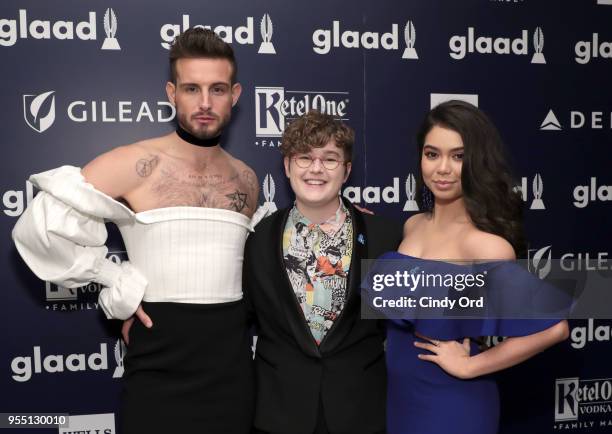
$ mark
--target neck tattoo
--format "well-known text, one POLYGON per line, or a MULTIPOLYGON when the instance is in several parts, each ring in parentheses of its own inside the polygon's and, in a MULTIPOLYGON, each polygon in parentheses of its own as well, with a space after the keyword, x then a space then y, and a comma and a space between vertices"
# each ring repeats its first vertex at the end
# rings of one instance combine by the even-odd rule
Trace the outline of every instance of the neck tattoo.
POLYGON ((215 137, 204 139, 199 138, 193 135, 184 129, 179 125, 177 125, 176 134, 183 140, 193 145, 201 147, 212 147, 218 145, 220 142, 220 133, 215 137))

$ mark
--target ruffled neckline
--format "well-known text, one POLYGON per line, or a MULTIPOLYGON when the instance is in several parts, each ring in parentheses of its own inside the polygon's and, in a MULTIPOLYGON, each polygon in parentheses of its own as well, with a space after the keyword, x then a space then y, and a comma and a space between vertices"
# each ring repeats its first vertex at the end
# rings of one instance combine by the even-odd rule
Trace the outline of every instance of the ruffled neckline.
POLYGON ((477 266, 496 265, 504 263, 512 263, 517 262, 512 260, 496 260, 470 261, 466 260, 462 264, 460 260, 455 261, 449 261, 438 259, 429 259, 417 257, 396 251, 389 251, 382 254, 378 259, 388 259, 389 256, 395 256, 395 259, 400 259, 404 258, 426 263, 432 264, 443 265, 447 265, 459 267, 470 267, 477 266))

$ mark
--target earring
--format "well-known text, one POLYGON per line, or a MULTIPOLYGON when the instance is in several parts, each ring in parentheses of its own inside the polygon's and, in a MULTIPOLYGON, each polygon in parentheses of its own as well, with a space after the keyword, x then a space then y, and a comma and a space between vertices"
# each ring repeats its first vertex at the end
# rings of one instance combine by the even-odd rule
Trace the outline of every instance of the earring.
POLYGON ((429 212, 433 210, 434 206, 434 199, 433 194, 429 188, 425 185, 423 185, 422 192, 422 203, 425 211, 429 212))

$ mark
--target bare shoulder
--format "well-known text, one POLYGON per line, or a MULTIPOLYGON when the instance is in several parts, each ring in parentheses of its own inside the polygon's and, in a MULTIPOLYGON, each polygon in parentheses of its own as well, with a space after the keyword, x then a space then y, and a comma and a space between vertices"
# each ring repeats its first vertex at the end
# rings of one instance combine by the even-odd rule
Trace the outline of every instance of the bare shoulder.
POLYGON ((239 175, 241 180, 251 189, 255 192, 259 192, 259 184, 257 176, 255 171, 249 166, 244 162, 236 158, 230 156, 232 166, 236 171, 239 175))
POLYGON ((240 172, 247 171, 252 174, 255 175, 255 174, 254 170, 243 161, 239 159, 232 156, 228 153, 226 153, 232 166, 235 169, 240 172))
POLYGON ((227 154, 231 166, 237 175, 239 180, 239 185, 246 190, 242 194, 246 194, 245 199, 249 209, 249 216, 252 216, 255 211, 256 210, 260 191, 258 178, 255 171, 244 162, 232 156, 228 152, 227 154))
POLYGON ((418 213, 408 218, 405 222, 403 228, 403 232, 404 238, 408 234, 415 230, 419 226, 427 219, 426 213, 418 213))
POLYGON ((462 249, 465 257, 478 260, 512 260, 516 258, 514 250, 512 246, 507 240, 500 236, 485 232, 474 228, 466 232, 464 240, 462 244, 462 249))
POLYGON ((120 198, 137 188, 153 173, 159 162, 159 152, 155 139, 153 139, 117 147, 95 158, 82 169, 82 173, 86 180, 99 190, 114 198, 120 198))

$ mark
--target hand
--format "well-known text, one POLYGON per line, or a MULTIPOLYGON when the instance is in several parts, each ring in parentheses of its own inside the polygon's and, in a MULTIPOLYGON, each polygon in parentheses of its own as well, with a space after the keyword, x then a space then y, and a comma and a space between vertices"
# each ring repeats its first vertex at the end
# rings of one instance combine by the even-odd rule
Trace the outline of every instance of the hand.
POLYGON ((433 362, 442 368, 447 373, 461 379, 467 379, 472 378, 471 370, 470 345, 470 339, 465 337, 462 344, 454 340, 446 341, 441 341, 427 337, 415 332, 416 336, 429 342, 426 343, 415 341, 414 345, 419 348, 429 351, 435 354, 418 354, 419 359, 433 362))
MULTIPOLYGON (((146 328, 151 328, 153 324, 151 319, 143 310, 141 305, 139 305, 135 313, 135 315, 143 324, 146 328)), ((129 346, 129 332, 135 318, 133 316, 127 320, 125 320, 122 326, 122 336, 125 343, 129 346)))
POLYGON ((356 204, 353 204, 356 209, 363 213, 367 214, 374 215, 374 212, 366 208, 364 208, 356 204))

